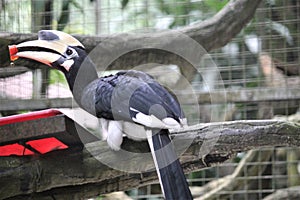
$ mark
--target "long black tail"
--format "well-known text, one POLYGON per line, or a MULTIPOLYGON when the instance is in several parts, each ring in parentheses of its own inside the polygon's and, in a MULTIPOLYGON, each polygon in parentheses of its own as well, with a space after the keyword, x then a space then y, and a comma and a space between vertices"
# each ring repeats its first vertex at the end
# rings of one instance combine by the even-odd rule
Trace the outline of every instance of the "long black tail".
POLYGON ((151 149, 152 154, 155 164, 159 179, 160 183, 165 199, 170 200, 186 200, 193 199, 187 183, 186 179, 179 161, 177 157, 169 136, 169 131, 165 129, 159 131, 156 133, 152 132, 152 137, 148 137, 148 141, 151 149))

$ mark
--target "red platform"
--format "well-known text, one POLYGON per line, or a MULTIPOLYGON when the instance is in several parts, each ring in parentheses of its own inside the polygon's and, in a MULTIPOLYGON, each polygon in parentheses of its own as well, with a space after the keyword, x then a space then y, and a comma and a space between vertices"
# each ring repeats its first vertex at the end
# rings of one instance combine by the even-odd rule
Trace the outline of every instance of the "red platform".
POLYGON ((60 114, 62 114, 59 110, 53 109, 48 109, 46 110, 31 112, 23 114, 9 116, 0 118, 0 126, 7 124, 9 124, 26 121, 38 119, 45 118, 53 116, 60 114))
POLYGON ((39 111, 5 117, 0 118, 0 156, 10 156, 14 155, 21 156, 25 156, 40 154, 45 154, 55 150, 61 150, 69 148, 73 145, 86 143, 94 141, 99 139, 78 125, 75 127, 76 122, 66 116, 60 111, 56 109, 49 109, 47 110, 39 111), (80 133, 84 135, 80 137, 77 132, 78 128, 80 133))

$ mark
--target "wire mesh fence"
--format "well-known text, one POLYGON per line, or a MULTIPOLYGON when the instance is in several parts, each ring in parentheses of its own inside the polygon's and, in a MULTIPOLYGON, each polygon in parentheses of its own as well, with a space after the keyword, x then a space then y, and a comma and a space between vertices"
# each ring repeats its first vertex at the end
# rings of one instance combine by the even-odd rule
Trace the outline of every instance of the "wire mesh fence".
MULTIPOLYGON (((210 63, 204 63, 200 70, 210 77, 210 83, 205 83, 201 75, 195 76, 191 84, 198 95, 221 91, 219 87, 224 87, 227 92, 227 99, 213 105, 209 102, 203 102, 200 106, 200 117, 189 113, 191 123, 212 121, 210 114, 214 109, 219 111, 220 118, 214 121, 258 119, 270 119, 277 115, 288 116, 296 113, 299 108, 299 94, 294 92, 300 85, 299 73, 300 45, 300 2, 291 0, 265 0, 260 5, 253 19, 238 35, 222 48, 209 52, 210 57, 217 66, 218 72, 212 71, 208 73, 210 67, 210 63), (219 72, 222 78, 214 76, 219 72)), ((0 32, 32 33, 42 29, 56 29, 71 33, 90 35, 101 35, 132 31, 139 29, 150 28, 159 30, 174 29, 201 21, 210 18, 223 7, 228 1, 213 1, 171 0, 155 1, 121 0, 117 1, 99 0, 48 1, 44 0, 1 0, 0 5, 0 32)), ((280 189, 300 185, 299 148, 273 148, 262 149, 240 154, 230 162, 193 173, 188 176, 190 186, 200 195, 208 191, 214 199, 262 199, 280 189)), ((62 75, 51 70, 45 79, 41 79, 43 71, 30 70, 17 76, 5 77, 0 77, 0 95, 1 101, 7 100, 24 99, 66 98, 72 97, 62 75)), ((162 198, 158 185, 153 185, 126 192, 134 199, 149 199, 162 198)), ((191 105, 185 104, 184 108, 187 113, 194 110, 191 105)), ((166 71, 156 71, 156 73, 165 75, 166 71)))

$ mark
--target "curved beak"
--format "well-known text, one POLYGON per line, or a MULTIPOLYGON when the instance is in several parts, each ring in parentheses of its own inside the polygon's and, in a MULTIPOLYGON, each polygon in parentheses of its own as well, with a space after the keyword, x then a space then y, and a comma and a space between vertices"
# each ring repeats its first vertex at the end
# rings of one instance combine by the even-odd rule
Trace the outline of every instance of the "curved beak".
POLYGON ((58 40, 53 40, 49 41, 43 40, 35 40, 33 41, 29 41, 21 43, 17 45, 10 45, 9 48, 10 57, 11 61, 15 61, 16 60, 20 57, 31 59, 45 64, 49 66, 51 66, 51 62, 52 63, 56 61, 61 57, 62 57, 67 48, 67 45, 63 43, 58 40))

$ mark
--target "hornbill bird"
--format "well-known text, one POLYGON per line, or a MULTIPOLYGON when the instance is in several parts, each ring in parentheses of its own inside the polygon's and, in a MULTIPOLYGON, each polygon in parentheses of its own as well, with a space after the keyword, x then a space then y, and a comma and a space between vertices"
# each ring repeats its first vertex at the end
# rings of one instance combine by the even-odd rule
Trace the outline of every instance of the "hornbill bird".
MULTIPOLYGON (((151 151, 160 183, 165 199, 193 199, 182 169, 169 136, 169 129, 176 129, 186 125, 186 120, 177 98, 164 87, 157 82, 148 74, 136 70, 121 71, 113 75, 98 78, 95 65, 86 53, 85 48, 79 41, 70 35, 63 32, 52 30, 41 30, 38 34, 38 40, 24 42, 17 45, 10 45, 9 49, 12 62, 20 57, 38 61, 63 72, 76 102, 85 110, 99 118, 101 122, 104 136, 109 146, 114 150, 120 150, 121 145, 123 138, 122 122, 131 122, 133 126, 130 132, 134 132, 138 131, 133 127, 142 126, 146 131, 146 135, 151 151)), ((126 133, 133 139, 139 140, 144 138, 135 137, 131 133, 126 133)))

